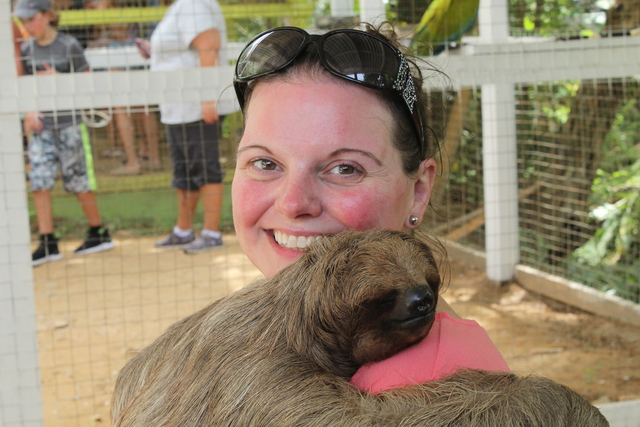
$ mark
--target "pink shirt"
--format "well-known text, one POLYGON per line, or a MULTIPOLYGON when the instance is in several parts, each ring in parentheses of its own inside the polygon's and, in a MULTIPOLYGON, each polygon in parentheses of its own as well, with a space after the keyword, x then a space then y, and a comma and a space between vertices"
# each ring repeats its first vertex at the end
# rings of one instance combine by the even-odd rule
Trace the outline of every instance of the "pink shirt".
POLYGON ((455 372, 461 367, 484 370, 510 372, 506 362, 485 331, 476 321, 454 318, 443 312, 439 312, 429 333, 424 340, 382 361, 362 366, 351 379, 351 383, 357 387, 370 393, 375 394, 387 389, 394 388, 441 379, 455 372))

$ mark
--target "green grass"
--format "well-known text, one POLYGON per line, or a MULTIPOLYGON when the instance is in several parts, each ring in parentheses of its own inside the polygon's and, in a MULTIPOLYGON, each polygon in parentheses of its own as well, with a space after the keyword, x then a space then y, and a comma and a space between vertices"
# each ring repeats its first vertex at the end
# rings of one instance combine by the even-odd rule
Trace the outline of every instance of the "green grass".
MULTIPOLYGON (((169 231, 175 224, 177 217, 177 197, 175 189, 166 187, 162 189, 138 189, 134 191, 106 192, 97 192, 97 199, 103 221, 112 233, 119 231, 124 231, 133 235, 154 235, 169 231)), ((59 191, 53 191, 53 209, 56 232, 60 237, 75 238, 80 238, 86 233, 87 223, 80 206, 75 197, 59 191)), ((224 189, 223 210, 221 218, 221 230, 230 230, 233 226, 231 210, 231 200, 230 185, 225 182, 224 189)), ((37 222, 32 199, 29 198, 29 212, 32 232, 37 235, 37 222)), ((194 222, 194 228, 199 229, 202 225, 202 208, 200 203, 194 222)))

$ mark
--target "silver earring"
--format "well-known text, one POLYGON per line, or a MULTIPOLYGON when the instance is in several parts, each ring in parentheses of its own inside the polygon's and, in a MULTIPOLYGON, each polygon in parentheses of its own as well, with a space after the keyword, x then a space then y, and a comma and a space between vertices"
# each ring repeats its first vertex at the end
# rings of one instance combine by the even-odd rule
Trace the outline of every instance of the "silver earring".
POLYGON ((413 215, 412 214, 409 218, 409 221, 410 225, 415 226, 418 224, 419 218, 417 216, 413 215))

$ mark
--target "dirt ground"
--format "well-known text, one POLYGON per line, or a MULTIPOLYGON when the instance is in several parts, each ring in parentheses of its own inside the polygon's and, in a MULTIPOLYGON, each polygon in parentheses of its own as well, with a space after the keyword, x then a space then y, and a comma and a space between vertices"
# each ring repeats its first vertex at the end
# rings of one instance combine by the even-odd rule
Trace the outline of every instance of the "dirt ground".
MULTIPOLYGON (((74 426, 109 425, 109 401, 118 371, 130 357, 153 340, 172 323, 251 281, 260 275, 242 253, 233 235, 225 235, 225 248, 215 252, 189 256, 179 251, 164 251, 153 248, 153 238, 133 238, 123 234, 116 237, 117 246, 113 251, 76 258, 70 253, 78 242, 68 242, 63 246, 64 260, 34 269, 38 335, 45 426, 74 426)), ((451 266, 451 280, 443 296, 461 316, 475 320, 486 329, 514 372, 544 375, 569 386, 593 402, 605 402, 640 398, 640 328, 591 315, 530 293, 515 284, 497 287, 488 281, 483 271, 467 268, 454 260, 451 266)))

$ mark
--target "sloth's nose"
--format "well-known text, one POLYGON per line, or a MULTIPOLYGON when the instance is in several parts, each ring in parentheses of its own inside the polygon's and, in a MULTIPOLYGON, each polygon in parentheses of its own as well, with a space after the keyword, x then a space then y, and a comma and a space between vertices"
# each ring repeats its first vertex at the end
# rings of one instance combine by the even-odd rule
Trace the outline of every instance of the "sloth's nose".
POLYGON ((417 316, 427 314, 435 309, 435 297, 432 290, 429 286, 423 285, 407 290, 405 294, 405 301, 407 310, 410 315, 417 316))

